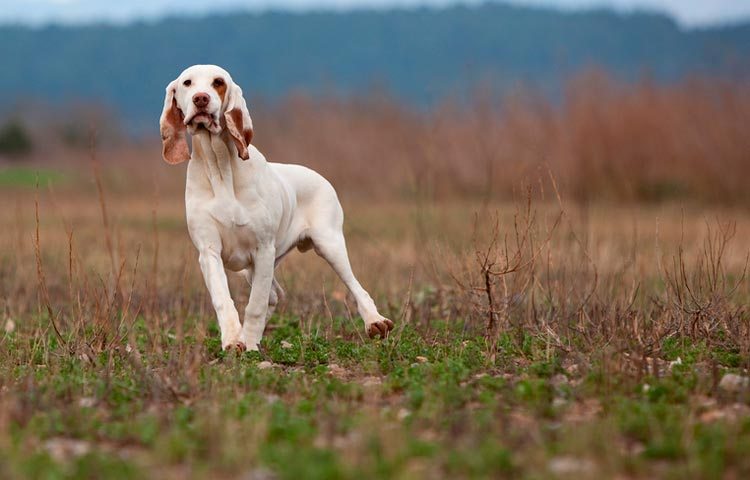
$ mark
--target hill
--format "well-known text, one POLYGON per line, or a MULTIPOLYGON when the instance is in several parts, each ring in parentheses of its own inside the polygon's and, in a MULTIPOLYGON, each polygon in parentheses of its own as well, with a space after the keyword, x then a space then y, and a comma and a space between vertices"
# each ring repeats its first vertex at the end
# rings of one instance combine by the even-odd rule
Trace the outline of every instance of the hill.
POLYGON ((44 101, 66 102, 76 99, 105 103, 125 113, 131 124, 157 117, 166 83, 187 66, 196 63, 215 63, 226 67, 251 97, 273 98, 295 90, 349 93, 381 87, 408 101, 423 106, 447 95, 461 95, 481 81, 502 90, 523 81, 545 92, 557 93, 568 77, 586 66, 598 65, 625 79, 647 74, 662 82, 697 73, 717 73, 736 76, 745 72, 750 60, 750 24, 699 30, 683 30, 670 17, 648 13, 620 14, 604 10, 568 12, 491 3, 474 7, 427 8, 381 11, 236 14, 196 18, 170 18, 151 23, 138 23, 125 26, 99 25, 69 27, 53 26, 38 28, 11 26, 0 27, 0 54, 4 60, 0 78, 0 90, 18 101, 29 96, 44 101))

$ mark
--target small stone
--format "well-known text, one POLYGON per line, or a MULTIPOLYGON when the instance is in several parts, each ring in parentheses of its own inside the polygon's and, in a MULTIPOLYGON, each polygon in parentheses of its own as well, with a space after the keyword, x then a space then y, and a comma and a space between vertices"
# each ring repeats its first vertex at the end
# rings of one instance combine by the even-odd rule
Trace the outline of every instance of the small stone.
POLYGON ((71 459, 80 457, 87 454, 91 449, 90 444, 84 441, 80 440, 64 438, 53 438, 44 443, 45 449, 53 459, 59 462, 63 462, 71 459))
POLYGON ((82 353, 78 355, 78 359, 85 363, 94 364, 94 362, 91 357, 91 356, 86 353, 82 353))
POLYGON ((727 392, 735 393, 747 390, 750 388, 750 378, 735 374, 729 373, 724 375, 719 383, 719 388, 727 392))
POLYGON ((699 421, 706 423, 711 423, 716 421, 723 420, 727 417, 726 413, 722 410, 718 409, 714 409, 706 411, 699 416, 699 421))
POLYGON ((428 358, 423 356, 416 356, 416 358, 417 362, 422 363, 424 363, 428 362, 428 358))
POLYGON ((282 349, 289 349, 293 348, 293 344, 285 340, 282 340, 280 345, 282 349))
POLYGON ((556 457, 550 460, 548 464, 548 470, 552 473, 558 475, 568 475, 582 473, 591 473, 594 469, 594 464, 589 460, 566 456, 559 457, 556 457))
POLYGON ((347 372, 346 369, 345 369, 340 366, 336 364, 329 364, 328 367, 328 374, 338 378, 342 378, 346 376, 347 372))
POLYGON ((671 370, 674 366, 681 365, 682 365, 682 362, 681 357, 677 357, 677 359, 673 361, 669 362, 669 369, 671 370))
POLYGON ((78 403, 79 407, 86 408, 90 408, 96 405, 96 399, 92 397, 83 397, 78 400, 78 403))
POLYGON ((271 368, 274 366, 272 362, 268 361, 262 361, 257 364, 257 368, 260 370, 271 368))
POLYGON ((408 409, 404 408, 401 408, 397 413, 397 417, 399 421, 402 421, 411 415, 411 413, 408 409))
POLYGON ((382 383, 381 379, 377 377, 368 377, 364 379, 363 384, 362 382, 363 387, 372 387, 381 385, 382 383))
POLYGON ((5 324, 4 329, 5 333, 12 333, 15 329, 16 325, 14 321, 10 319, 8 319, 5 324))

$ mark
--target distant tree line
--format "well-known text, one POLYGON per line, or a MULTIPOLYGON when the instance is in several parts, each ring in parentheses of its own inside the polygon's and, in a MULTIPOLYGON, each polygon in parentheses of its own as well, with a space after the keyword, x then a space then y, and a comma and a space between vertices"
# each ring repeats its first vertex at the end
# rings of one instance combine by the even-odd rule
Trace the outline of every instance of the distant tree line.
POLYGON ((0 54, 4 60, 0 76, 0 89, 7 95, 25 95, 55 102, 81 99, 100 101, 122 112, 132 130, 151 132, 159 112, 165 85, 185 67, 197 63, 217 63, 229 69, 251 98, 277 98, 295 90, 352 94, 377 87, 391 91, 399 100, 423 106, 449 96, 462 96, 480 82, 502 91, 524 83, 552 96, 561 96, 566 80, 584 68, 597 64, 624 81, 648 75, 663 83, 695 73, 739 77, 746 73, 750 59, 750 24, 686 31, 665 15, 644 13, 620 14, 602 10, 565 13, 553 10, 490 3, 474 7, 458 6, 441 9, 424 8, 383 11, 242 14, 236 13, 200 18, 174 18, 125 26, 95 26, 28 28, 10 25, 0 28, 0 54))

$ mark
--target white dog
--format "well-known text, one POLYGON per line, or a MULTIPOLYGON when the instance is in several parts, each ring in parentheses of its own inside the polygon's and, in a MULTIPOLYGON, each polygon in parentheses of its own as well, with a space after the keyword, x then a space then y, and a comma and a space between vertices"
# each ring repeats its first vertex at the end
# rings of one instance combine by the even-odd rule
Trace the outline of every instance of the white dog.
POLYGON ((210 65, 196 65, 187 69, 167 86, 163 112, 160 121, 164 160, 174 165, 189 160, 186 184, 186 214, 189 233, 199 253, 199 262, 220 326, 222 347, 257 350, 267 321, 284 293, 274 277, 274 270, 283 257, 295 247, 302 251, 312 248, 329 263, 353 295, 368 335, 385 337, 393 327, 393 322, 379 314, 374 302, 355 277, 350 266, 342 230, 343 212, 334 189, 322 176, 304 166, 269 163, 251 143, 253 135, 252 123, 241 89, 222 68, 210 65), (225 269, 243 273, 252 286, 242 325, 230 294, 225 269), (192 156, 189 150, 185 136, 185 130, 192 136, 192 156))

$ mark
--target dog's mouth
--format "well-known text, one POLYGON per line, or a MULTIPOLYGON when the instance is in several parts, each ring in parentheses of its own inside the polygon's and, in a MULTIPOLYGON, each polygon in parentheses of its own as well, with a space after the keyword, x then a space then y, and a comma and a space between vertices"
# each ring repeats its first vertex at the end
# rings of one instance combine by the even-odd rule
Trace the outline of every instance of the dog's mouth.
POLYGON ((199 127, 203 127, 207 129, 211 129, 217 123, 213 115, 206 112, 198 112, 190 118, 185 124, 191 126, 198 128, 199 127))

